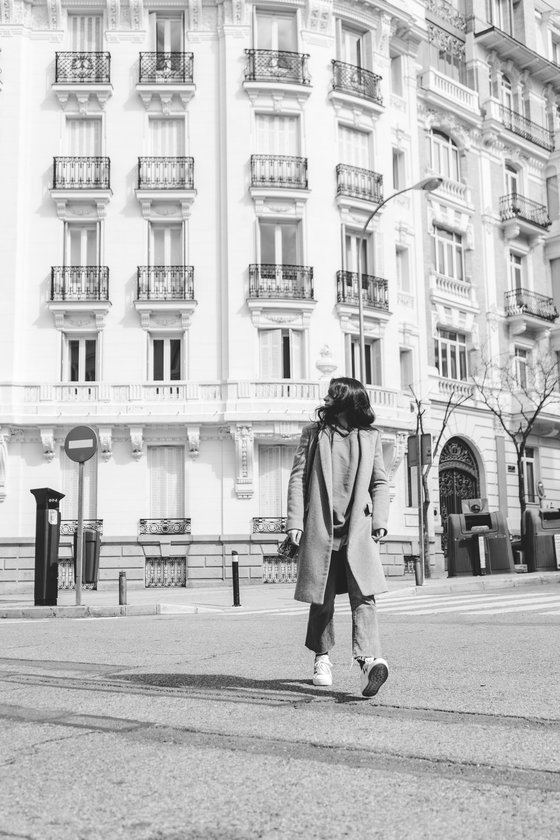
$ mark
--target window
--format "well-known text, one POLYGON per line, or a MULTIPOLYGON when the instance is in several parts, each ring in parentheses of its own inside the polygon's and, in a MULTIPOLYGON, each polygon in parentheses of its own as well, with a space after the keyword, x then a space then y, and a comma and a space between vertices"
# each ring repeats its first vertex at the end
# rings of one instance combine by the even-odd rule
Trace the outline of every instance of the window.
POLYGON ((404 92, 403 83, 403 57, 400 55, 391 56, 391 62, 390 66, 391 72, 391 90, 394 95, 402 97, 404 92))
POLYGON ((259 227, 259 240, 260 256, 259 260, 261 264, 290 265, 301 265, 300 227, 299 223, 276 223, 260 222, 259 227))
POLYGON ((431 135, 430 149, 431 155, 431 167, 440 177, 448 178, 455 181, 459 181, 459 153, 458 148, 453 140, 448 136, 442 132, 436 130, 432 130, 431 135))
POLYGON ((102 123, 100 118, 88 118, 66 117, 66 140, 67 154, 72 157, 93 156, 100 156, 102 153, 102 123))
POLYGON ((392 154, 392 169, 393 189, 398 190, 404 188, 405 184, 405 159, 404 152, 393 147, 392 154))
POLYGON ((428 31, 430 54, 430 65, 446 76, 453 79, 462 84, 466 84, 466 65, 465 42, 453 36, 448 32, 432 23, 428 23, 428 31))
POLYGON ((92 382, 96 381, 97 360, 97 341, 95 337, 66 337, 66 380, 70 382, 92 382))
POLYGON ((296 447, 280 445, 271 446, 260 446, 258 451, 259 465, 259 511, 261 516, 274 517, 286 516, 287 491, 289 478, 296 447))
POLYGON ((451 379, 467 381, 468 375, 466 344, 466 336, 458 332, 438 329, 435 341, 435 365, 441 377, 451 379))
POLYGON ((347 231, 344 232, 344 243, 343 264, 344 270, 351 272, 357 272, 358 268, 358 251, 361 247, 360 262, 360 274, 365 275, 372 273, 372 262, 370 261, 371 245, 372 241, 370 232, 363 239, 360 234, 347 231))
POLYGON ((405 392, 409 391, 414 381, 413 360, 412 352, 409 348, 403 349, 401 348, 399 353, 400 367, 400 375, 401 391, 405 392))
POLYGON ((555 258, 550 261, 551 283, 552 295, 557 308, 560 308, 560 258, 555 258))
POLYGON ((554 175, 546 178, 547 203, 549 216, 553 221, 560 218, 560 204, 559 197, 558 176, 554 175))
POLYGON ((90 225, 82 224, 66 223, 65 257, 64 262, 66 266, 97 266, 99 261, 99 230, 97 224, 90 225))
POLYGON ((171 118, 150 118, 149 122, 150 130, 150 143, 151 155, 157 157, 177 157, 185 155, 185 127, 183 119, 171 118))
POLYGON ((462 235, 434 225, 433 244, 434 252, 433 257, 435 268, 438 273, 448 277, 463 281, 464 279, 464 257, 463 240, 462 235))
POLYGON ((264 379, 304 379, 303 331, 299 330, 283 329, 265 329, 259 331, 260 369, 260 376, 264 379))
POLYGON ((398 290, 409 293, 410 289, 409 256, 409 252, 407 248, 397 246, 395 250, 396 264, 397 284, 398 290))
POLYGON ((371 169, 372 152, 371 147, 371 133, 347 127, 343 125, 339 125, 338 136, 339 134, 339 158, 341 163, 361 168, 371 169))
POLYGON ((514 354, 514 374, 516 382, 521 389, 527 389, 528 379, 528 368, 530 359, 528 350, 520 347, 515 347, 514 354))
POLYGON ((180 518, 184 517, 185 504, 184 499, 184 448, 180 446, 147 446, 147 459, 150 488, 150 518, 180 518))
POLYGON ((506 109, 510 111, 514 110, 514 102, 513 91, 511 83, 507 76, 503 75, 501 81, 501 100, 502 104, 506 109))
POLYGON ((535 448, 526 446, 522 460, 524 483, 525 498, 528 503, 534 503, 536 500, 536 468, 535 448))
POLYGON ((487 0, 487 20, 494 26, 513 36, 513 5, 512 0, 487 0))
POLYGON ((369 39, 367 33, 361 30, 350 27, 338 20, 336 23, 337 35, 338 57, 340 61, 359 67, 367 69, 370 67, 368 43, 369 39))
POLYGON ((101 51, 103 47, 102 28, 102 15, 90 15, 68 14, 68 29, 70 40, 70 50, 76 52, 92 52, 101 51))
POLYGON ((161 338, 152 338, 151 343, 151 364, 152 368, 151 373, 151 377, 152 381, 176 381, 182 379, 182 342, 181 338, 171 337, 163 337, 161 338))
POLYGON ((256 9, 256 49, 280 51, 297 52, 297 26, 295 14, 270 12, 256 9))
POLYGON ((348 336, 347 351, 348 357, 347 361, 348 375, 353 378, 360 379, 367 385, 376 386, 382 386, 381 365, 381 343, 379 339, 365 338, 365 375, 362 380, 360 373, 360 355, 359 340, 358 336, 348 336))
POLYGON ((518 254, 510 251, 509 256, 509 280, 511 291, 523 289, 524 283, 523 284, 524 270, 524 258, 518 254))
POLYGON ((519 192, 519 172, 511 165, 506 163, 505 170, 505 182, 506 194, 511 195, 517 195, 519 192))
POLYGON ((285 116, 262 114, 256 114, 256 145, 257 153, 275 155, 300 156, 300 127, 299 116, 285 116))
POLYGON ((551 50, 551 59, 554 64, 560 65, 560 40, 552 39, 551 50))
POLYGON ((150 224, 149 261, 149 265, 160 266, 173 266, 185 264, 184 253, 184 232, 182 223, 170 225, 162 225, 155 223, 150 224))

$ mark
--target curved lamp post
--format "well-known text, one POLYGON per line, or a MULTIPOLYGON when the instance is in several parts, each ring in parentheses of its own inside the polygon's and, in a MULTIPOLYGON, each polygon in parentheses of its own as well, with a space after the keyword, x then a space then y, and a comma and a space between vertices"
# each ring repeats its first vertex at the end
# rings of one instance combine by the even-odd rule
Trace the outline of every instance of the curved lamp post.
POLYGON ((420 190, 428 192, 434 191, 442 185, 443 179, 439 177, 433 176, 425 178, 413 185, 398 191, 389 196, 377 205, 368 217, 361 231, 358 241, 357 266, 358 294, 359 328, 360 379, 363 384, 366 385, 365 378, 366 373, 365 360, 365 343, 363 313, 363 298, 361 272, 361 256, 368 225, 376 214, 386 203, 402 193, 412 190, 420 190))

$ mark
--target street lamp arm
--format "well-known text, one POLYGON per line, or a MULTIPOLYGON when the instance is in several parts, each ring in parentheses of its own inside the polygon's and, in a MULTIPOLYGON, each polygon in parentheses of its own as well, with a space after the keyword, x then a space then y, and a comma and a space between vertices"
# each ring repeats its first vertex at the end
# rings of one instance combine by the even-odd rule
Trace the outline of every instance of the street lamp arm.
POLYGON ((378 211, 386 204, 391 200, 396 197, 406 192, 419 189, 418 185, 412 185, 393 193, 386 198, 378 204, 370 214, 367 219, 363 227, 362 232, 361 238, 363 239, 367 231, 369 224, 378 211))

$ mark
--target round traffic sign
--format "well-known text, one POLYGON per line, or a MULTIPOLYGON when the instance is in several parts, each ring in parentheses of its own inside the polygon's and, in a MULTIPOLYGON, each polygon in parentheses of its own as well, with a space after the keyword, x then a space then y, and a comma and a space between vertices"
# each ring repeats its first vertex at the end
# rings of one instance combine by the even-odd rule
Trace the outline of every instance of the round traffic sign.
POLYGON ((64 447, 66 453, 70 459, 76 462, 84 462, 89 460, 97 452, 97 437, 95 432, 90 426, 79 426, 72 429, 67 435, 65 440, 64 447))

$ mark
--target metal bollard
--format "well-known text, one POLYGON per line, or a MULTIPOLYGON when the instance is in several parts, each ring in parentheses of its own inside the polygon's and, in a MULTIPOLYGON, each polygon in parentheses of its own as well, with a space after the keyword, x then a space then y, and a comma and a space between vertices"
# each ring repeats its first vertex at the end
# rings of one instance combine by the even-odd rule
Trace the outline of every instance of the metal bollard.
POLYGON ((119 571, 119 605, 127 605, 127 590, 126 571, 119 571))
POLYGON ((415 557, 414 560, 415 582, 416 586, 422 586, 424 582, 424 571, 421 557, 415 557))
POLYGON ((239 575, 238 552, 234 550, 232 552, 232 571, 233 593, 233 607, 240 607, 241 605, 240 601, 239 582, 239 575))

